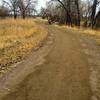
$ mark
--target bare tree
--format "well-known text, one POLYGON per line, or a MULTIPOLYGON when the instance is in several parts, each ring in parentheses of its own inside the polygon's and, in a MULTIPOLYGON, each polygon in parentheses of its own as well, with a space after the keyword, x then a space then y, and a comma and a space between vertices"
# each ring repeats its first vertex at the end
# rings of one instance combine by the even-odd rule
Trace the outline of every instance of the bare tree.
POLYGON ((9 8, 7 9, 11 10, 9 11, 13 13, 14 17, 15 20, 17 18, 18 6, 18 0, 3 0, 5 6, 9 8))
POLYGON ((66 7, 66 0, 62 0, 62 1, 61 0, 55 0, 59 2, 65 11, 66 14, 65 15, 66 15, 66 24, 71 25, 72 26, 72 19, 71 19, 71 16, 69 11, 70 11, 70 0, 67 1, 68 6, 69 5, 69 9, 67 9, 67 7, 66 7), (69 10, 69 11, 68 11, 69 10))
POLYGON ((91 16, 91 23, 92 29, 95 24, 95 18, 96 12, 97 0, 94 0, 93 3, 91 16))
POLYGON ((96 27, 100 27, 100 10, 99 10, 95 18, 95 20, 96 22, 95 21, 96 27))
POLYGON ((75 2, 77 9, 77 25, 80 26, 80 11, 79 4, 79 0, 75 0, 75 2))
POLYGON ((37 2, 37 0, 18 0, 18 5, 20 9, 21 14, 24 20, 27 14, 28 12, 29 14, 33 12, 31 11, 36 11, 35 6, 37 2))

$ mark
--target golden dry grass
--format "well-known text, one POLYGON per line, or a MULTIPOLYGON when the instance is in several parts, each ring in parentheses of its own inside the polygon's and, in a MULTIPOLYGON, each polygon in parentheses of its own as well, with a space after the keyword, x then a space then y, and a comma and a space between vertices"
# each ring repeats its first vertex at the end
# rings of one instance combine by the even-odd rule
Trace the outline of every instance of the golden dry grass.
POLYGON ((89 28, 79 27, 81 28, 77 27, 71 27, 63 25, 62 26, 56 25, 55 26, 57 27, 63 29, 61 28, 66 29, 70 29, 70 30, 75 32, 75 30, 77 34, 78 33, 85 34, 91 36, 96 37, 96 42, 97 40, 98 45, 100 45, 100 29, 96 29, 98 30, 89 28))
POLYGON ((41 41, 42 41, 46 38, 48 34, 46 30, 42 27, 36 24, 34 20, 32 19, 25 19, 27 20, 19 19, 15 20, 13 19, 7 18, 9 19, 0 19, 0 72, 4 71, 5 69, 9 68, 8 66, 19 61, 25 57, 32 49, 33 48, 34 48, 38 45, 39 45, 41 41))
POLYGON ((71 27, 63 25, 61 26, 56 25, 54 26, 66 29, 69 29, 80 32, 81 33, 83 33, 96 36, 99 37, 100 37, 100 29, 96 30, 90 28, 86 28, 80 27, 81 28, 77 27, 71 27))

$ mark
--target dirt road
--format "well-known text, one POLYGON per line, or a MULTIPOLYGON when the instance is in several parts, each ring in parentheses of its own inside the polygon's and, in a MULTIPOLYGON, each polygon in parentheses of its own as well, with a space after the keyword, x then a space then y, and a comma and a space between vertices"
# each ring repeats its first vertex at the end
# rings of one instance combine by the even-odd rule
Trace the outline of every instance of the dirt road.
POLYGON ((17 85, 17 89, 13 92, 10 93, 3 98, 1 99, 4 100, 91 100, 92 94, 93 96, 91 89, 89 79, 89 74, 90 76, 89 69, 89 65, 87 56, 82 52, 83 49, 86 44, 82 44, 80 35, 75 33, 70 30, 66 30, 60 29, 59 28, 47 25, 43 25, 48 29, 49 33, 54 33, 54 40, 53 47, 50 51, 45 58, 46 61, 41 65, 37 66, 36 70, 25 78, 21 83, 17 85))

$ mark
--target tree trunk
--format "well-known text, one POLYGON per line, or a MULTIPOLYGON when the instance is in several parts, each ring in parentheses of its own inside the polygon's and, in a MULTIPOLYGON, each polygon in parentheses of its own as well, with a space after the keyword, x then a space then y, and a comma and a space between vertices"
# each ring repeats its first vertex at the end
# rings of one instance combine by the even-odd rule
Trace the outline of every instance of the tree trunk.
POLYGON ((80 26, 80 13, 79 4, 79 0, 75 0, 75 2, 77 9, 77 25, 80 26))
MULTIPOLYGON (((66 7, 63 3, 62 1, 58 0, 58 1, 62 6, 66 13, 66 24, 72 26, 72 20, 70 14, 70 13, 66 7)), ((69 1, 70 1, 71 0, 69 0, 69 1)))
POLYGON ((92 28, 93 28, 96 22, 95 21, 96 9, 97 4, 97 0, 94 0, 92 8, 91 19, 91 24, 92 28))
POLYGON ((67 11, 66 14, 67 12, 66 17, 66 25, 72 26, 72 22, 71 17, 67 11))
POLYGON ((17 17, 17 14, 15 10, 14 11, 14 19, 18 18, 17 17))
POLYGON ((26 18, 25 11, 23 11, 22 16, 24 20, 26 18))
POLYGON ((100 11, 99 11, 96 16, 95 19, 95 25, 96 27, 100 27, 100 11))

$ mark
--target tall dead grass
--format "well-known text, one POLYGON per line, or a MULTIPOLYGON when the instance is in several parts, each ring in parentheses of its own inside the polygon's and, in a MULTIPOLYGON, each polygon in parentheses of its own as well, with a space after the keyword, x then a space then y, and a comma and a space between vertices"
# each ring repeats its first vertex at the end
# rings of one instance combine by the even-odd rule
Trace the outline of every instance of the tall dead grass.
POLYGON ((19 61, 25 57, 30 51, 31 53, 32 48, 34 48, 42 41, 46 38, 48 34, 46 30, 41 26, 37 25, 33 19, 25 19, 27 20, 19 19, 16 20, 8 18, 6 19, 0 19, 0 73, 5 72, 3 71, 10 67, 7 66, 11 66, 10 65, 19 61))

